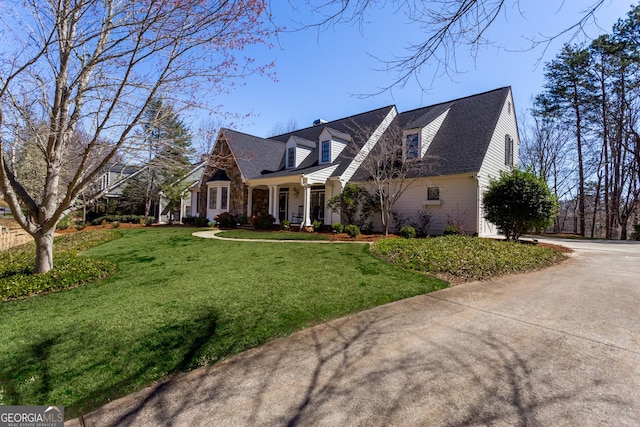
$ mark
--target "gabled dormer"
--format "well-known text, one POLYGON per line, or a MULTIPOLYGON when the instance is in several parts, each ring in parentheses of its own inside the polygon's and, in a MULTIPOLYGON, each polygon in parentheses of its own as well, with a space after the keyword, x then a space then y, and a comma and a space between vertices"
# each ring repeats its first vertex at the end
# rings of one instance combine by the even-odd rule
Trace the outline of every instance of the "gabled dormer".
POLYGON ((351 140, 351 136, 343 132, 338 131, 329 127, 325 127, 319 137, 319 145, 318 162, 320 165, 333 163, 346 147, 351 140))
POLYGON ((403 130, 403 151, 405 160, 409 160, 414 159, 421 158, 421 151, 422 129, 418 128, 403 130))
POLYGON ((316 146, 316 143, 296 136, 291 136, 286 143, 285 158, 285 169, 295 169, 304 161, 316 146))
POLYGON ((417 119, 410 122, 403 131, 403 152, 406 159, 414 159, 423 158, 447 116, 450 108, 446 108, 443 112, 431 111, 417 119))

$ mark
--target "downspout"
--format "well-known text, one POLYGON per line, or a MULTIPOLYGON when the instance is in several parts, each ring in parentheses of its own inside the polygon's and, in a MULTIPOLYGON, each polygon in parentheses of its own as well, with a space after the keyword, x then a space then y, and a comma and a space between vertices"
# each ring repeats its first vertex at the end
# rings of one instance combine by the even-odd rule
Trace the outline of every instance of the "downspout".
POLYGON ((481 195, 480 184, 479 179, 477 174, 473 174, 476 184, 476 234, 480 238, 482 230, 481 231, 482 215, 483 213, 481 207, 481 195))

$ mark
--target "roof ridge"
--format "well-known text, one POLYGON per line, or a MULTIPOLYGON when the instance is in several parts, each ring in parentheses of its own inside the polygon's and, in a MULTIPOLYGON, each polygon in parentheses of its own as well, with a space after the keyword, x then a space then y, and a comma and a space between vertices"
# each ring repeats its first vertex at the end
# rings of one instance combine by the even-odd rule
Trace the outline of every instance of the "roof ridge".
POLYGON ((482 96, 489 94, 493 92, 496 92, 507 89, 511 90, 511 86, 506 86, 498 88, 479 93, 469 95, 454 99, 441 102, 434 104, 421 107, 405 111, 400 112, 399 114, 403 114, 415 112, 424 109, 436 107, 442 105, 458 102, 471 98, 482 96))
POLYGON ((224 131, 228 131, 250 137, 267 141, 270 141, 279 143, 284 144, 282 141, 272 139, 271 137, 267 138, 255 135, 229 128, 225 127, 221 127, 220 130, 220 134, 224 131))
POLYGON ((278 138, 285 135, 293 134, 301 132, 305 130, 314 128, 319 126, 324 127, 330 127, 331 124, 337 122, 356 118, 356 117, 377 112, 379 111, 396 107, 395 104, 390 104, 388 105, 371 110, 332 120, 327 122, 320 125, 313 125, 291 131, 287 132, 277 135, 271 136, 265 139, 270 139, 278 138))

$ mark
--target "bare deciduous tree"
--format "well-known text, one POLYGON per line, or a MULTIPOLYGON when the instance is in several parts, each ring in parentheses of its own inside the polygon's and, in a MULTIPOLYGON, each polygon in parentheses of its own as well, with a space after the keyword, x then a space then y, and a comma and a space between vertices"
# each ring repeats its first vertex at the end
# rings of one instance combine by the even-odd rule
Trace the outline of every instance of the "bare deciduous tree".
POLYGON ((233 1, 191 0, 176 1, 164 0, 127 1, 105 0, 28 0, 0 5, 0 32, 5 46, 0 61, 0 189, 18 222, 36 241, 35 272, 42 273, 52 269, 53 236, 57 222, 72 209, 81 194, 116 155, 126 155, 140 148, 141 142, 136 132, 146 107, 152 99, 160 96, 177 104, 195 106, 204 98, 202 93, 228 91, 237 80, 251 73, 265 73, 269 68, 235 56, 247 45, 264 44, 275 31, 265 11, 266 0, 237 0, 233 1), (8 160, 14 144, 19 144, 14 131, 19 128, 28 128, 36 123, 46 123, 47 133, 42 144, 46 170, 41 200, 29 193, 8 160), (66 186, 61 186, 61 173, 64 159, 71 147, 70 141, 77 131, 88 136, 77 149, 78 162, 66 186), (101 151, 100 157, 92 154, 97 150, 101 151))
MULTIPOLYGON (((402 128, 395 119, 385 131, 371 151, 363 161, 360 167, 365 176, 364 186, 375 196, 379 208, 384 235, 388 235, 390 223, 392 219, 395 204, 405 192, 413 183, 410 173, 412 169, 419 162, 423 162, 418 153, 414 153, 405 138, 402 128)), ((371 135, 371 130, 357 128, 352 130, 353 134, 371 135)), ((365 138, 353 138, 357 140, 365 138)))
MULTIPOLYGON (((446 73, 456 73, 456 55, 462 46, 469 49, 474 56, 480 46, 496 42, 485 37, 488 31, 509 5, 519 10, 523 0, 330 0, 307 0, 313 11, 315 16, 320 16, 319 21, 305 26, 314 26, 321 29, 340 23, 355 24, 361 27, 366 25, 368 11, 388 5, 397 11, 402 11, 407 17, 409 21, 419 26, 425 37, 421 42, 409 44, 405 49, 406 54, 396 56, 393 60, 381 59, 388 70, 397 73, 394 81, 380 90, 385 91, 397 86, 403 86, 410 78, 415 77, 424 66, 436 64, 446 73)), ((542 46, 546 48, 552 41, 561 37, 572 39, 583 33, 586 26, 595 20, 596 13, 607 4, 606 0, 593 0, 584 6, 582 14, 573 22, 568 24, 566 28, 555 34, 530 38, 531 48, 542 46)))

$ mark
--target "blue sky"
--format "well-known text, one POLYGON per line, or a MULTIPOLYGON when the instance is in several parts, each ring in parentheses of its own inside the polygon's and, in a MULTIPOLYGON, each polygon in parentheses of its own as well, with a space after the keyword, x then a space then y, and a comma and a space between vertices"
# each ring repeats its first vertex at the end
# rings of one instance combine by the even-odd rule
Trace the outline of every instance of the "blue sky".
MULTIPOLYGON (((453 75, 442 75, 433 67, 424 67, 420 74, 420 84, 413 79, 406 85, 374 96, 362 97, 357 95, 374 93, 393 82, 396 75, 379 70, 385 66, 371 55, 387 59, 404 54, 403 48, 410 42, 421 40, 422 36, 417 25, 412 25, 402 12, 394 13, 390 8, 371 10, 363 27, 346 24, 334 26, 323 31, 309 30, 282 33, 272 49, 251 49, 248 53, 265 62, 275 60, 276 82, 264 77, 249 77, 229 95, 202 94, 209 105, 221 105, 226 112, 253 115, 246 119, 223 124, 257 136, 270 136, 274 127, 295 120, 299 128, 310 126, 316 118, 332 120, 392 104, 405 111, 505 86, 512 86, 517 110, 521 115, 530 107, 532 97, 541 92, 544 81, 544 63, 552 60, 564 42, 571 40, 566 36, 550 44, 545 52, 542 47, 527 51, 531 43, 524 38, 555 34, 578 20, 582 11, 597 0, 520 0, 519 9, 509 4, 486 36, 502 46, 482 47, 474 60, 466 46, 457 51, 456 65, 460 73, 453 75)), ((593 37, 610 31, 613 24, 631 9, 632 0, 607 0, 597 15, 597 22, 591 22, 586 29, 588 36, 593 37)), ((290 29, 296 28, 295 21, 313 21, 319 17, 311 16, 303 4, 294 12, 287 0, 276 0, 271 6, 275 22, 290 29)), ((204 120, 192 119, 194 129, 204 120)))

